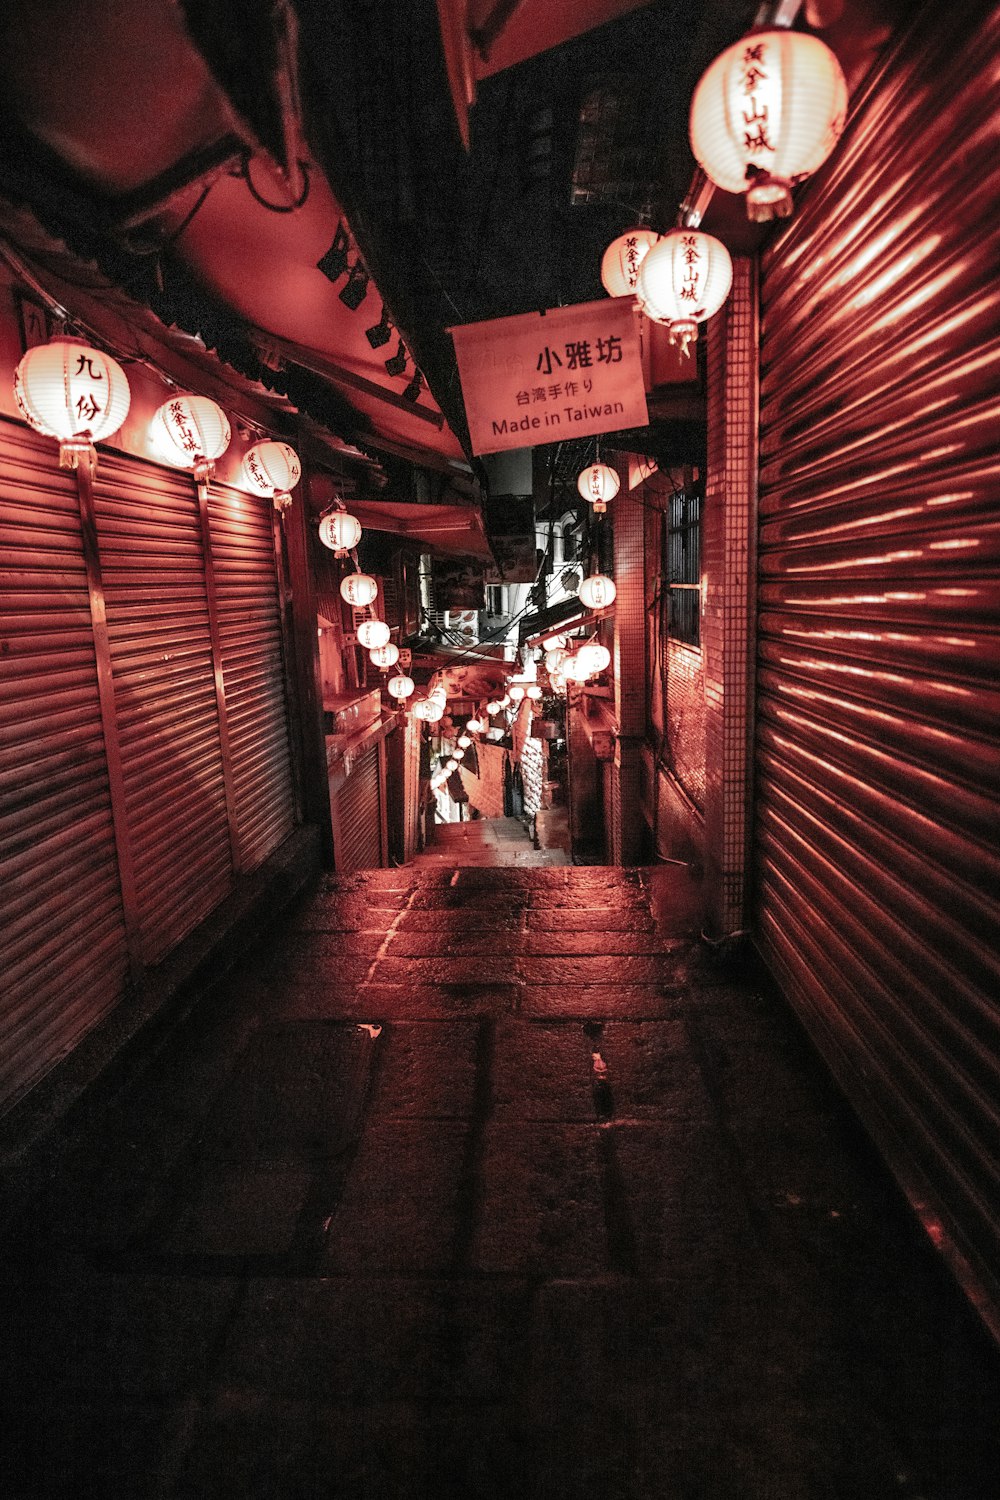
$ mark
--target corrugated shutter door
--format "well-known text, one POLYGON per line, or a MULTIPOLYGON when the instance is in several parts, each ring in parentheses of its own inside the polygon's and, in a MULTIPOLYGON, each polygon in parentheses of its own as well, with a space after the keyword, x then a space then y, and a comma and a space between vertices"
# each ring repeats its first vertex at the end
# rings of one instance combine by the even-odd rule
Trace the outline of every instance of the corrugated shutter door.
POLYGON ((208 499, 227 715, 232 757, 240 865, 243 870, 256 869, 296 826, 286 698, 283 648, 272 522, 272 504, 214 484, 208 499))
POLYGON ((125 787, 126 814, 136 878, 142 958, 149 964, 158 961, 222 901, 231 888, 232 867, 199 512, 191 476, 102 453, 94 494, 125 787))
POLYGON ((1000 10, 979 6, 928 8, 855 120, 828 172, 802 197, 793 223, 764 259, 762 327, 756 922, 762 946, 926 1220, 941 1224, 960 1273, 996 1300, 1000 1259, 1000 880, 1000 696, 997 689, 1000 537, 996 435, 1000 366, 996 234, 1000 185, 995 80, 1000 63, 1000 10))
POLYGON ((124 994, 128 965, 78 499, 73 477, 59 471, 56 445, 9 423, 0 423, 0 1103, 9 1104, 66 1052, 124 994))
POLYGON ((374 745, 360 755, 351 772, 338 791, 335 800, 335 858, 338 874, 362 869, 377 868, 381 865, 381 806, 378 747, 374 745))

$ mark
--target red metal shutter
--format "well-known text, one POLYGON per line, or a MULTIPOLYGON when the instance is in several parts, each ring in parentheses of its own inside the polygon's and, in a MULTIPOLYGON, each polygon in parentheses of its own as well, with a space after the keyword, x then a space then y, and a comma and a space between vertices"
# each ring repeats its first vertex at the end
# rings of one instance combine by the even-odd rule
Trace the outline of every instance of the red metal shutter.
POLYGON ((1000 695, 997 688, 1000 525, 996 436, 1000 356, 996 232, 1000 209, 996 79, 1000 65, 1000 9, 982 4, 924 8, 914 29, 865 100, 829 169, 800 200, 794 221, 765 257, 763 265, 756 857, 757 929, 762 947, 904 1185, 968 1284, 988 1299, 1000 1328, 1000 854, 1000 695))
POLYGON ((348 873, 361 869, 378 868, 381 864, 381 839, 382 797, 380 785, 379 750, 376 744, 362 753, 334 798, 334 829, 336 866, 338 873, 348 873))
POLYGON ((142 959, 157 962, 221 902, 231 889, 232 863, 199 509, 190 475, 103 453, 95 484, 95 506, 121 748, 129 842, 135 870, 142 959))
POLYGON ((285 670, 271 503, 213 483, 209 495, 209 512, 227 717, 233 768, 239 861, 242 870, 255 870, 295 827, 295 810, 285 683, 285 670))
POLYGON ((124 995, 128 960, 104 742, 87 576, 76 487, 71 475, 59 471, 56 444, 5 422, 0 423, 0 1104, 10 1104, 58 1060, 124 995))

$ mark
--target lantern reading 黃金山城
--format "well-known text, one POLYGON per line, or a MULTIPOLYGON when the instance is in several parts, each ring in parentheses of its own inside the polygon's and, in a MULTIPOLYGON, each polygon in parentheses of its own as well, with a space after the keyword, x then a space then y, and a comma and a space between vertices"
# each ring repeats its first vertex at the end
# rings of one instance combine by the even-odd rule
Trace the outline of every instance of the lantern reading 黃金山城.
POLYGON ((596 574, 584 579, 579 586, 578 597, 586 609, 598 611, 609 608, 614 603, 616 596, 616 585, 607 575, 596 574))
POLYGON ((581 496, 592 504, 595 512, 602 513, 606 511, 608 502, 619 493, 620 483, 618 474, 609 466, 600 462, 595 462, 583 470, 578 476, 577 487, 581 496))
POLYGON ((377 596, 378 588, 376 579, 372 576, 360 573, 354 573, 346 576, 341 582, 340 587, 341 597, 350 605, 357 608, 364 608, 372 604, 377 596))
POLYGON ((334 551, 338 557, 344 556, 356 546, 362 537, 362 528, 360 522, 353 516, 344 511, 334 511, 321 518, 319 525, 319 539, 324 546, 334 551))
POLYGON ((399 648, 394 643, 390 642, 371 649, 369 653, 370 659, 375 666, 383 671, 387 671, 399 661, 399 648))
POLYGON ((667 326, 669 339, 686 353, 689 345, 697 337, 698 325, 718 311, 728 296, 732 282, 732 262, 728 251, 719 240, 698 230, 677 228, 664 236, 645 259, 640 275, 638 293, 647 314, 652 320, 667 326))
POLYGON ((254 493, 266 498, 271 498, 279 509, 284 509, 291 501, 290 491, 295 487, 301 476, 301 463, 297 454, 288 444, 278 441, 266 441, 252 446, 243 457, 241 466, 244 483, 254 493))
POLYGON ((210 477, 214 463, 228 448, 231 436, 229 420, 220 406, 210 398, 191 394, 178 394, 162 404, 154 415, 149 429, 152 446, 163 460, 177 467, 193 469, 196 479, 201 481, 210 477))
POLYGON ((387 623, 378 619, 370 619, 361 622, 358 626, 357 631, 358 644, 363 648, 371 650, 385 646, 390 640, 391 630, 387 623))
POLYGON ((587 642, 579 647, 575 654, 577 670, 589 677, 598 674, 603 671, 610 665, 611 657, 609 650, 598 642, 587 642))
POLYGON ((648 250, 656 243, 658 235, 646 226, 627 231, 612 242, 605 251, 601 261, 600 276, 602 284, 610 296, 616 297, 631 295, 635 293, 641 263, 648 250))
POLYGON ((725 191, 746 194, 747 216, 754 221, 788 217, 792 210, 791 186, 817 170, 829 155, 843 131, 848 101, 846 82, 837 58, 821 40, 808 34, 784 29, 766 29, 751 33, 716 57, 695 87, 690 110, 690 137, 693 154, 711 181, 725 191))
POLYGON ((401 674, 389 679, 387 686, 387 690, 390 695, 398 700, 403 701, 414 693, 415 683, 408 675, 401 674))

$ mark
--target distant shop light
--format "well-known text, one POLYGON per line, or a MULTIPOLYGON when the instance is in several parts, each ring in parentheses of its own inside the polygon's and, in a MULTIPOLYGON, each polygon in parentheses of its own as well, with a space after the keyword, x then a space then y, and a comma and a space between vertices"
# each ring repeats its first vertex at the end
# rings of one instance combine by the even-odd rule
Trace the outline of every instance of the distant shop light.
POLYGON ((836 57, 824 43, 809 34, 782 29, 753 31, 719 55, 704 73, 693 94, 690 113, 690 137, 693 154, 714 185, 728 192, 745 193, 748 218, 757 221, 788 217, 792 211, 791 186, 814 172, 826 160, 842 133, 849 99, 845 79, 836 57))
POLYGON ((600 274, 602 285, 611 297, 633 295, 636 290, 640 266, 647 252, 657 241, 658 235, 647 227, 637 227, 626 232, 612 242, 605 251, 601 261, 600 274))
POLYGON ((340 587, 341 596, 347 603, 356 608, 364 608, 372 604, 377 596, 378 590, 377 580, 372 576, 361 573, 348 574, 341 582, 340 587))
POLYGON ((687 228, 670 230, 644 260, 639 279, 638 294, 648 317, 667 327, 669 339, 686 353, 690 344, 697 338, 698 325, 716 313, 729 295, 733 273, 731 257, 722 242, 701 231, 687 228))
POLYGON ((390 639, 391 631, 387 623, 378 619, 370 619, 361 622, 357 629, 357 637, 359 645, 366 649, 373 650, 385 647, 390 639))
POLYGON ((151 442, 159 457, 177 467, 191 469, 199 482, 209 479, 214 471, 214 463, 228 448, 231 437, 230 423, 223 409, 211 398, 190 394, 177 394, 162 404, 154 415, 150 428, 151 442))
POLYGON ((614 604, 616 596, 616 585, 607 575, 595 574, 583 580, 579 587, 578 596, 585 609, 599 611, 609 608, 614 604))
POLYGON ((338 557, 346 556, 360 541, 362 534, 361 524, 356 518, 345 511, 338 510, 325 515, 319 523, 319 539, 324 546, 334 551, 338 557))
POLYGON ((592 504, 595 513, 604 513, 607 509, 607 505, 620 491, 620 479, 615 470, 601 462, 593 462, 578 475, 577 488, 581 496, 592 504))
POLYGON ((278 509, 285 509, 291 502, 291 491, 298 483, 302 473, 300 457, 291 446, 279 441, 265 441, 251 447, 243 457, 241 467, 244 483, 251 492, 266 498, 271 498, 278 509))
POLYGON ((112 357, 80 341, 61 339, 29 349, 18 364, 14 379, 14 395, 19 409, 27 422, 38 432, 60 442, 60 467, 75 468, 81 455, 91 452, 94 443, 119 430, 129 411, 131 396, 127 375, 112 357))

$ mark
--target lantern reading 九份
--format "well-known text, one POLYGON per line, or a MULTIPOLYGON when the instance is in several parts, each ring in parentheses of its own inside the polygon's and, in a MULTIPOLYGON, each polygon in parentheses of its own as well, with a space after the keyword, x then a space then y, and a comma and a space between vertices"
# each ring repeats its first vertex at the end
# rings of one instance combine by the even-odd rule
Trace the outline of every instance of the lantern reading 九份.
POLYGON ((120 428, 129 411, 131 396, 128 380, 121 366, 111 357, 78 341, 57 340, 27 350, 17 367, 14 380, 14 397, 24 418, 36 431, 60 441, 60 464, 75 467, 75 457, 120 428))
POLYGON ((792 210, 791 185, 816 171, 833 149, 844 127, 848 99, 845 78, 835 55, 815 36, 784 29, 754 31, 719 55, 702 76, 693 94, 690 113, 690 137, 693 154, 713 183, 726 191, 746 194, 747 216, 754 221, 788 217, 792 210))
POLYGON ((720 241, 700 231, 689 229, 676 229, 664 236, 645 259, 640 275, 638 293, 647 314, 651 319, 667 326, 669 339, 686 353, 689 345, 697 336, 697 326, 719 310, 729 293, 732 282, 732 262, 728 251, 720 241))

